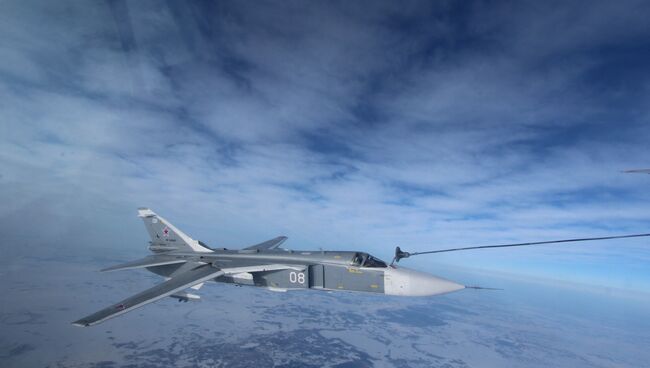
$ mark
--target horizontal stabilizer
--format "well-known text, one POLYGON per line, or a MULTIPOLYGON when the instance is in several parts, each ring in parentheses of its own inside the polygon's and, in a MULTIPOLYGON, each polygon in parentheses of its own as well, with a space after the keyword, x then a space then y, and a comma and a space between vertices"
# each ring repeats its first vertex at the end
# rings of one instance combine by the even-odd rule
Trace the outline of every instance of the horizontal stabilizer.
POLYGON ((77 321, 73 322, 73 324, 81 327, 90 326, 125 313, 168 296, 172 295, 192 286, 220 276, 225 273, 209 264, 205 264, 174 277, 164 282, 94 313, 77 321))
POLYGON ((101 270, 101 272, 107 272, 121 270, 133 269, 150 267, 171 264, 181 263, 185 263, 187 260, 180 259, 175 256, 163 255, 151 255, 141 259, 109 267, 101 270))
POLYGON ((200 301, 200 296, 198 295, 185 292, 179 292, 181 293, 177 293, 170 295, 170 297, 176 299, 180 302, 196 301, 200 301))

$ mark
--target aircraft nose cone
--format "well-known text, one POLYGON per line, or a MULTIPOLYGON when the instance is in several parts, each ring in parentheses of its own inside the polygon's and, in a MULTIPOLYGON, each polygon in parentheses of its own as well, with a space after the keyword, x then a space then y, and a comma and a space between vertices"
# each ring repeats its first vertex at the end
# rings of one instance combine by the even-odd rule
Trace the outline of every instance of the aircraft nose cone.
POLYGON ((425 273, 405 268, 389 268, 386 271, 384 276, 385 286, 385 293, 389 295, 416 296, 426 296, 443 294, 463 289, 466 286, 448 280, 425 273))

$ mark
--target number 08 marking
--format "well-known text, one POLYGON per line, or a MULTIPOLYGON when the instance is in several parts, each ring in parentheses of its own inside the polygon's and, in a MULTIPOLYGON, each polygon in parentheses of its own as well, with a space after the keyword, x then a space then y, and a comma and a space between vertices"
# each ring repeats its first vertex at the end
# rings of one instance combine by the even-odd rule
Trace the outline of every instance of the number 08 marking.
POLYGON ((289 281, 292 283, 296 283, 304 284, 305 280, 305 276, 304 273, 289 272, 289 281))

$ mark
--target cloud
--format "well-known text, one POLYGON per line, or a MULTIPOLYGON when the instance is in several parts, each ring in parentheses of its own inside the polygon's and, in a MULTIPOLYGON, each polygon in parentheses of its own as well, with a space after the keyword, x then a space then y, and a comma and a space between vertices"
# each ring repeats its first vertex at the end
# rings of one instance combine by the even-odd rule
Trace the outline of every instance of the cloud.
MULTIPOLYGON (((388 259, 396 243, 417 251, 442 245, 476 244, 643 231, 650 216, 646 177, 618 174, 623 169, 648 166, 647 62, 648 54, 633 52, 650 31, 634 5, 564 4, 539 10, 534 4, 421 4, 331 3, 325 4, 269 3, 174 4, 111 2, 104 4, 2 4, 0 28, 0 143, 2 219, 13 225, 3 230, 19 239, 31 230, 15 217, 51 213, 59 225, 75 233, 81 215, 69 210, 100 206, 111 221, 138 206, 149 205, 187 231, 212 244, 244 245, 282 232, 292 237, 290 247, 363 248, 388 259)), ((468 261, 465 255, 445 257, 450 263, 507 268, 523 256, 540 256, 536 249, 507 256, 502 253, 468 261)), ((643 260, 648 251, 620 243, 616 255, 643 260)), ((640 272, 636 276, 647 280, 650 275, 640 272)))

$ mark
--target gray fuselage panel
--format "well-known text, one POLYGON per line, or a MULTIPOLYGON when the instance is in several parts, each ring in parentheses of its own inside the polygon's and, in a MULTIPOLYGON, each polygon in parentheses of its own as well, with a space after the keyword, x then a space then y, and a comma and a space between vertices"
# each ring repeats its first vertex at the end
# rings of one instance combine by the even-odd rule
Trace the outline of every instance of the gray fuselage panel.
MULTIPOLYGON (((325 252, 317 251, 255 250, 216 250, 212 253, 199 255, 178 253, 178 257, 191 257, 194 261, 212 263, 219 268, 227 269, 274 264, 280 264, 296 266, 304 266, 304 269, 293 269, 258 272, 251 274, 242 273, 238 275, 220 276, 212 281, 282 289, 304 289, 308 288, 330 290, 343 290, 384 293, 384 268, 359 267, 353 263, 353 259, 359 253, 346 251, 329 251, 325 252)), ((178 270, 182 266, 177 264, 148 267, 151 272, 168 277, 178 270)))

